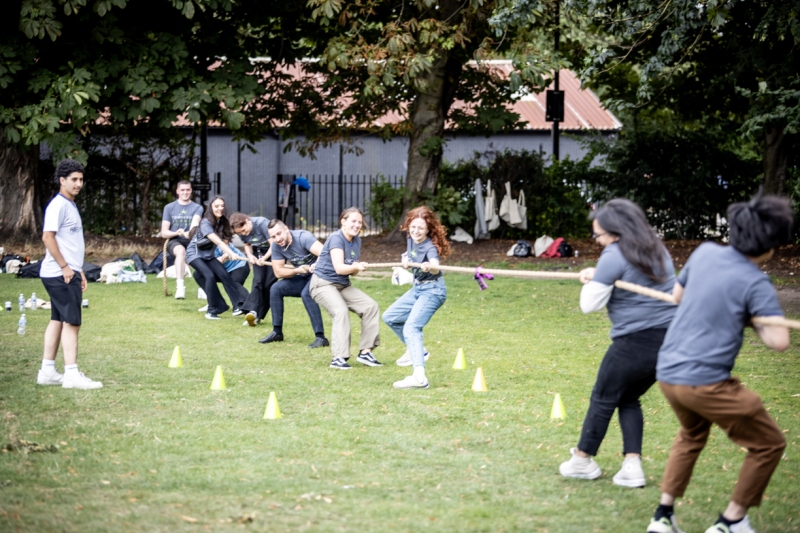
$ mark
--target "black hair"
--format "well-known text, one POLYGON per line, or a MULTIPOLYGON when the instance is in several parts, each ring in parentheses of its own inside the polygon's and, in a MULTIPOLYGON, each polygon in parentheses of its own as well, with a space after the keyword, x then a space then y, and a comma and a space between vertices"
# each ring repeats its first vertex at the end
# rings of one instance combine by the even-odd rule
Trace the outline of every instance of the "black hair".
POLYGON ((617 198, 608 202, 590 215, 588 219, 597 221, 604 231, 618 238, 618 245, 622 254, 625 259, 649 278, 657 282, 665 282, 671 273, 666 272, 665 261, 666 249, 653 228, 650 225, 642 209, 636 204, 627 199, 617 198))
POLYGON ((780 244, 787 242, 790 236, 794 215, 790 200, 786 198, 774 196, 763 196, 760 191, 748 202, 742 202, 729 205, 727 211, 730 245, 747 256, 756 257, 763 255, 780 244))
POLYGON ((204 214, 204 218, 209 221, 214 228, 214 233, 222 240, 228 242, 233 238, 233 232, 229 220, 229 216, 227 208, 227 203, 223 196, 217 195, 212 198, 208 203, 204 214), (217 199, 221 199, 225 204, 222 215, 218 221, 213 212, 212 205, 217 199))
POLYGON ((57 181, 61 178, 66 178, 74 172, 85 173, 85 167, 77 161, 70 159, 64 159, 58 163, 54 172, 54 176, 57 181))

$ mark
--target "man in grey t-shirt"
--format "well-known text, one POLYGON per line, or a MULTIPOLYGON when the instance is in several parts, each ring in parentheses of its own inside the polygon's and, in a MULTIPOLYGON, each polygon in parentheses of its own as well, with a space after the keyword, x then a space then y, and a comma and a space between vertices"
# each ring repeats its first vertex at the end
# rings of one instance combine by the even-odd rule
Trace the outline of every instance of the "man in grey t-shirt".
MULTIPOLYGON (((185 299, 185 289, 184 280, 186 268, 186 248, 190 242, 188 236, 191 229, 199 224, 203 213, 203 207, 191 201, 192 189, 191 183, 186 180, 180 180, 176 188, 177 201, 167 204, 163 210, 161 232, 162 237, 170 240, 167 244, 167 251, 175 260, 177 283, 175 299, 185 299)), ((162 259, 167 262, 167 256, 162 259)))
MULTIPOLYGON (((706 533, 723 533, 752 532, 747 515, 748 508, 759 505, 772 474, 780 461, 786 442, 782 432, 765 408, 759 396, 745 387, 731 372, 742 344, 744 327, 750 324, 753 317, 781 317, 782 313, 769 279, 757 266, 771 258, 776 246, 787 239, 794 216, 788 199, 756 196, 752 201, 729 205, 728 212, 730 247, 705 242, 691 256, 679 275, 672 294, 679 305, 658 355, 657 379, 681 426, 670 451, 661 486, 662 498, 647 531, 651 533, 670 533, 677 530, 674 515, 674 500, 683 495, 690 481, 695 463, 707 442, 712 424, 717 424, 736 445, 748 449, 733 494, 727 507, 706 533)), ((789 332, 786 326, 754 324, 756 332, 766 346, 782 352, 789 346, 789 332)))
POLYGON ((309 294, 309 284, 315 263, 324 246, 313 234, 305 230, 290 230, 281 220, 273 219, 268 226, 269 235, 274 244, 272 248, 272 267, 279 280, 270 288, 270 305, 272 313, 273 331, 259 341, 264 344, 283 341, 283 299, 288 296, 301 298, 311 322, 315 335, 315 341, 308 347, 313 348, 329 346, 329 342, 324 335, 324 328, 320 308, 309 294))

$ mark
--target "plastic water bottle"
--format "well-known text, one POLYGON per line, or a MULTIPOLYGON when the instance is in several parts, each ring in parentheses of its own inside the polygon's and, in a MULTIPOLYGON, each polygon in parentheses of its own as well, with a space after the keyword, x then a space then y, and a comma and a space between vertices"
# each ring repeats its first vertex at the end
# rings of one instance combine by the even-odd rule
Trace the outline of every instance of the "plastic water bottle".
POLYGON ((20 294, 18 300, 19 311, 24 313, 25 309, 25 304, 26 300, 25 299, 24 294, 20 294))
POLYGON ((27 324, 26 315, 23 313, 20 318, 18 324, 18 334, 23 336, 26 332, 26 326, 27 324))
POLYGON ((34 292, 31 297, 31 311, 35 311, 37 308, 37 302, 36 293, 34 292))

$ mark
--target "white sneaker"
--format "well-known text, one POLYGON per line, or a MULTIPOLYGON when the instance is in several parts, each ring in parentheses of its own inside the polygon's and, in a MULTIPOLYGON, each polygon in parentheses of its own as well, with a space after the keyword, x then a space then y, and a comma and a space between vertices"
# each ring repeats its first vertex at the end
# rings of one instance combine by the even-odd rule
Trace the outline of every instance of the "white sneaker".
POLYGON ((645 486, 646 480, 641 464, 641 457, 631 457, 625 459, 620 470, 613 478, 613 483, 620 486, 634 488, 640 488, 645 486))
POLYGON ((175 297, 175 299, 185 299, 185 286, 181 286, 176 288, 175 297))
POLYGON ((38 373, 37 380, 37 384, 42 385, 62 385, 63 381, 64 375, 60 373, 55 370, 47 371, 40 369, 38 373))
POLYGON ((721 523, 717 523, 707 529, 705 533, 756 533, 754 529, 750 525, 748 516, 746 515, 740 522, 733 524, 729 527, 728 527, 721 523))
POLYGON ((197 294, 197 298, 203 300, 207 300, 207 298, 206 294, 202 288, 198 288, 197 294))
POLYGON ((65 375, 63 381, 62 387, 67 389, 71 388, 82 389, 98 389, 103 387, 102 383, 98 381, 94 381, 87 377, 82 372, 78 372, 65 375))
POLYGON ((657 521, 651 518, 651 522, 648 527, 647 533, 685 533, 677 526, 677 521, 674 514, 668 518, 664 517, 657 521))
POLYGON ((206 305, 198 309, 198 312, 204 313, 207 312, 208 308, 208 305, 206 305))
POLYGON ((571 448, 570 452, 572 456, 570 460, 565 462, 560 465, 559 470, 562 476, 570 478, 585 479, 596 479, 603 473, 592 457, 581 458, 575 454, 577 448, 571 448))
POLYGON ((423 383, 419 381, 412 375, 393 383, 393 387, 397 389, 425 389, 429 388, 429 383, 426 379, 423 383))
MULTIPOLYGON (((407 350, 400 358, 396 360, 396 365, 403 367, 412 365, 410 354, 407 350)), ((427 362, 431 354, 423 347, 424 353, 424 361, 427 362)))

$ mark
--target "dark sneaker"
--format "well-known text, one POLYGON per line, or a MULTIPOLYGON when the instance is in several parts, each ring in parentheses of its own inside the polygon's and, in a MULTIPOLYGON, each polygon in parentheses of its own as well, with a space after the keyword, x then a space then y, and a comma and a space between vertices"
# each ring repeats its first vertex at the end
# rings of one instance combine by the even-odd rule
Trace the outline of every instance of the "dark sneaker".
POLYGON ((263 344, 275 342, 282 342, 284 339, 283 334, 272 331, 265 337, 258 341, 263 344))
POLYGON ((342 358, 334 358, 330 364, 330 368, 342 370, 348 370, 353 368, 342 358))
POLYGON ((206 319, 213 320, 220 320, 220 318, 217 314, 209 312, 206 312, 205 317, 206 319))
POLYGON ((327 339, 323 337, 317 337, 313 343, 308 346, 308 347, 313 349, 315 348, 326 347, 330 345, 328 339, 327 339))
POLYGON ((243 310, 239 308, 233 309, 232 316, 235 316, 233 317, 239 316, 243 314, 243 310))
POLYGON ((383 366, 373 355, 371 351, 364 354, 358 354, 357 361, 365 365, 373 367, 378 367, 383 366))

